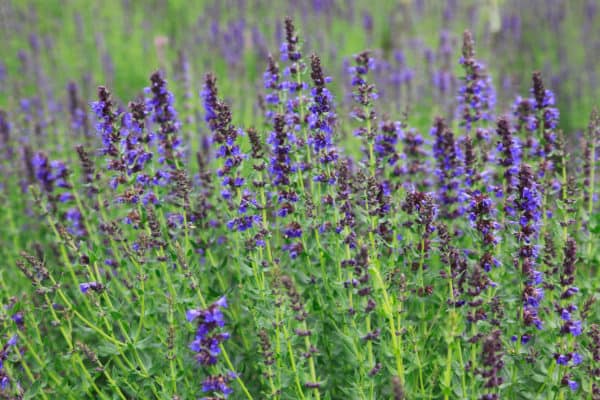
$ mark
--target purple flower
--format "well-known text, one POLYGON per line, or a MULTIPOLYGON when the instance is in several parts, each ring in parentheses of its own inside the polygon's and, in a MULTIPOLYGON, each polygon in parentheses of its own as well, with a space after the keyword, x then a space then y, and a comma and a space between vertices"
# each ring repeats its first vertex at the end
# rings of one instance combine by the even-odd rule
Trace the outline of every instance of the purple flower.
POLYGON ((569 365, 568 364, 570 359, 569 356, 562 354, 558 354, 560 355, 556 356, 556 360, 557 364, 565 366, 569 365))
POLYGON ((234 391, 228 386, 230 382, 235 376, 234 374, 224 375, 220 374, 215 376, 210 376, 205 379, 202 384, 202 391, 206 392, 210 392, 221 393, 225 399, 234 391))
POLYGON ((573 321, 572 323, 571 321, 569 328, 568 328, 570 333, 574 336, 578 336, 582 334, 582 325, 581 321, 573 321))
POLYGON ((252 216, 244 216, 238 217, 228 221, 226 225, 230 230, 236 230, 242 232, 247 230, 251 228, 255 225, 259 225, 263 218, 259 215, 254 215, 252 216))
POLYGON ((95 282, 87 282, 85 283, 81 283, 79 286, 81 292, 85 294, 91 289, 92 290, 96 292, 101 292, 104 288, 104 287, 101 283, 95 282))
POLYGON ((11 317, 12 319, 19 328, 23 328, 24 326, 24 313, 20 311, 18 312, 17 312, 11 317))
MULTIPOLYGON (((70 172, 65 163, 61 161, 55 160, 50 161, 45 153, 39 152, 34 154, 31 160, 35 176, 43 190, 49 195, 53 194, 56 187, 69 189, 72 187, 68 182, 68 177, 70 172)), ((68 201, 71 195, 67 193, 59 194, 59 201, 68 201)))
POLYGON ((18 341, 18 337, 17 335, 13 335, 7 342, 7 346, 10 347, 14 346, 16 345, 18 341))
POLYGON ((296 258, 304 251, 303 246, 301 242, 294 242, 292 243, 283 245, 282 248, 283 250, 287 251, 291 259, 295 259, 296 258))
POLYGON ((291 222, 285 227, 283 231, 286 238, 300 238, 302 235, 302 229, 300 224, 296 222, 291 222))
POLYGON ((61 193, 58 200, 63 203, 69 202, 74 200, 74 198, 73 194, 68 192, 61 193))
POLYGON ((221 353, 220 344, 229 338, 229 333, 225 332, 217 332, 218 328, 225 326, 224 316, 221 309, 227 307, 226 297, 222 297, 205 309, 191 309, 186 312, 186 319, 190 322, 196 322, 197 326, 195 340, 190 343, 190 349, 196 353, 195 357, 200 364, 207 365, 214 365, 217 361, 217 356, 221 353))
POLYGON ((227 300, 225 296, 223 296, 216 301, 213 303, 219 307, 223 308, 227 308, 228 306, 227 300))
POLYGON ((191 322, 202 315, 203 315, 201 311, 199 310, 191 309, 186 312, 186 320, 187 318, 188 322, 191 322))

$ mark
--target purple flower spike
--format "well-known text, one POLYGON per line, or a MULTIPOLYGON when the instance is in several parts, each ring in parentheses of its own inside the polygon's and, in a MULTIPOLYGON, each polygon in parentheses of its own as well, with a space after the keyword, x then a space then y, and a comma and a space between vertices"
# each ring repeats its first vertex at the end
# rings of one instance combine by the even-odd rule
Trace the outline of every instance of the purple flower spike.
POLYGON ((198 362, 203 365, 212 365, 216 364, 218 355, 221 353, 221 344, 231 336, 226 332, 219 332, 219 328, 225 326, 224 316, 221 309, 227 307, 226 297, 223 296, 205 309, 191 309, 186 312, 186 319, 190 322, 197 321, 197 325, 195 339, 190 343, 189 348, 196 353, 195 357, 198 362))

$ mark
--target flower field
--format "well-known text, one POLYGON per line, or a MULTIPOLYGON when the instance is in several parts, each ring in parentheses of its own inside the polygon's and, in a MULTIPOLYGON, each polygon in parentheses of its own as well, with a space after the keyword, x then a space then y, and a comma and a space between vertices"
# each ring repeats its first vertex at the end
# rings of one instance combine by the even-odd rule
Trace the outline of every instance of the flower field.
POLYGON ((198 1, 12 1, 0 4, 0 211, 0 399, 275 399, 329 400, 356 399, 600 399, 600 216, 598 208, 600 141, 600 4, 593 0, 384 1, 380 2, 323 0, 274 2, 258 0, 198 1))

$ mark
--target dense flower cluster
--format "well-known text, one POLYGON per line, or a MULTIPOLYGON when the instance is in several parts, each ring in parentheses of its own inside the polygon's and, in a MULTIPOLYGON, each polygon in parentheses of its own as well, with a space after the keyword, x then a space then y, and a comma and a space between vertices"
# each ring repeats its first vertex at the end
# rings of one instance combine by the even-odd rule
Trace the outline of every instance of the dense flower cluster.
POLYGON ((538 311, 544 295, 544 290, 542 286, 543 278, 542 273, 535 269, 539 251, 535 242, 541 225, 541 198, 537 183, 530 167, 526 164, 522 164, 519 172, 517 190, 517 195, 515 201, 518 211, 518 225, 519 229, 516 234, 520 244, 519 255, 515 260, 525 279, 525 285, 523 291, 523 305, 522 318, 526 326, 533 325, 538 329, 542 329, 543 324, 538 311))
MULTIPOLYGON (((136 205, 141 202, 145 205, 158 204, 159 200, 152 186, 165 186, 169 181, 172 175, 164 169, 157 169, 152 175, 147 166, 153 158, 153 154, 147 146, 151 139, 151 135, 145 133, 145 121, 148 114, 148 109, 144 102, 129 102, 129 111, 123 112, 118 115, 113 110, 114 105, 107 89, 99 86, 98 92, 99 100, 91 105, 98 118, 97 131, 102 138, 104 146, 101 151, 106 157, 106 167, 110 172, 111 176, 110 183, 111 188, 116 191, 120 185, 123 189, 117 198, 117 202, 136 205)), ((90 166, 88 164, 88 180, 91 184, 90 166)), ((132 223, 127 219, 125 223, 132 223)))
MULTIPOLYGON (((291 156, 291 143, 294 139, 293 133, 287 132, 288 127, 285 123, 284 116, 280 114, 276 114, 273 120, 273 130, 266 142, 271 146, 271 155, 268 170, 274 186, 278 190, 276 195, 277 203, 276 216, 280 218, 285 218, 291 216, 295 213, 295 204, 300 198, 291 185, 291 175, 297 171, 297 167, 292 163, 291 156)), ((289 240, 283 247, 289 254, 291 258, 296 258, 303 250, 303 245, 300 240, 294 241, 302 236, 302 228, 297 222, 293 221, 283 226, 282 231, 285 238, 289 240)))
MULTIPOLYGON (((304 122, 305 114, 305 108, 307 99, 304 93, 309 89, 309 85, 303 81, 302 75, 305 73, 306 67, 302 56, 300 39, 296 31, 295 25, 290 17, 286 17, 284 21, 285 29, 285 40, 282 44, 280 50, 280 59, 287 64, 283 69, 280 87, 285 96, 281 101, 283 101, 283 110, 278 110, 279 113, 283 113, 285 120, 285 124, 288 126, 290 133, 299 132, 304 122)), ((299 148, 303 148, 308 136, 297 141, 294 139, 291 143, 299 148)), ((271 69, 273 72, 272 77, 278 77, 276 69, 271 69)), ((273 81, 275 85, 278 81, 273 81)))
POLYGON ((343 159, 338 162, 336 174, 338 183, 336 189, 335 201, 339 208, 341 215, 338 225, 335 228, 336 232, 344 235, 343 242, 350 248, 356 247, 356 235, 354 231, 354 228, 356 224, 356 218, 353 206, 354 202, 352 200, 353 195, 352 184, 351 167, 349 159, 343 159))
MULTIPOLYGON (((513 114, 517 121, 517 125, 518 129, 531 133, 523 144, 527 156, 543 158, 550 155, 555 147, 557 138, 556 131, 559 119, 559 111, 555 106, 556 100, 553 92, 545 88, 540 72, 534 72, 532 78, 532 86, 530 90, 531 97, 527 98, 517 97, 513 105, 513 114)), ((539 173, 543 175, 544 171, 552 167, 551 163, 539 173)))
POLYGON ((434 139, 433 150, 433 155, 436 161, 436 168, 435 173, 438 179, 438 201, 447 216, 461 216, 464 212, 464 208, 462 204, 464 200, 463 192, 460 183, 459 178, 463 175, 464 169, 464 157, 461 149, 456 142, 453 132, 448 129, 445 121, 441 118, 437 118, 431 130, 431 135, 434 139))
POLYGON ((221 178, 221 184, 223 188, 221 192, 222 198, 229 201, 244 184, 244 178, 240 177, 237 169, 242 162, 246 155, 241 152, 237 139, 240 132, 232 125, 231 118, 231 113, 228 105, 218 99, 218 93, 216 85, 216 78, 211 74, 207 74, 205 78, 205 83, 201 95, 204 101, 205 114, 205 118, 213 134, 213 143, 217 146, 216 153, 217 158, 224 159, 223 166, 218 170, 218 174, 221 178))
MULTIPOLYGON (((497 156, 498 164, 504 169, 502 179, 503 185, 495 190, 498 197, 506 197, 508 200, 512 193, 516 190, 518 172, 521 159, 521 152, 520 145, 517 138, 513 136, 511 129, 509 120, 505 117, 500 117, 497 122, 497 127, 496 131, 499 138, 497 144, 498 158, 497 156)), ((505 204, 505 210, 508 214, 513 215, 515 210, 513 204, 509 204, 507 200, 505 204)))
POLYGON ((290 175, 296 171, 296 167, 292 163, 290 154, 291 146, 290 144, 293 140, 293 134, 286 132, 286 127, 283 115, 278 114, 274 116, 274 121, 273 130, 266 142, 271 146, 271 157, 269 167, 269 173, 271 174, 274 186, 286 186, 290 184, 290 175))
POLYGON ((479 121, 493 121, 493 113, 496 100, 496 96, 491 77, 485 73, 485 66, 475 59, 474 41, 470 32, 465 30, 463 37, 463 42, 462 55, 460 62, 465 71, 465 76, 458 93, 458 114, 462 123, 469 132, 473 125, 479 121))
MULTIPOLYGON (((38 152, 33 157, 31 161, 35 172, 35 176, 43 190, 48 194, 53 194, 55 189, 56 188, 71 189, 72 187, 68 180, 70 172, 64 162, 56 160, 52 161, 49 160, 47 155, 42 152, 38 152)), ((60 201, 65 201, 71 198, 66 195, 62 195, 59 197, 60 201)))
MULTIPOLYGON (((572 239, 568 239, 564 251, 564 259, 560 281, 562 293, 560 297, 561 300, 554 305, 555 310, 560 317, 562 324, 560 331, 562 335, 570 335, 574 337, 580 336, 583 332, 582 320, 575 318, 578 308, 572 298, 579 292, 579 288, 573 285, 575 278, 575 265, 577 261, 577 247, 576 242, 572 239)), ((583 355, 576 351, 566 352, 562 351, 559 353, 555 353, 554 357, 558 365, 566 367, 573 367, 583 363, 583 355)), ((562 383, 575 392, 579 387, 579 384, 572 378, 572 373, 566 372, 563 376, 562 383)))
POLYGON ((492 266, 499 266, 499 261, 493 255, 493 247, 499 243, 499 239, 497 233, 500 228, 500 224, 495 220, 496 212, 493 201, 489 196, 476 190, 470 196, 468 209, 469 219, 472 225, 480 234, 482 238, 484 252, 481 258, 481 266, 485 271, 489 272, 492 266))
MULTIPOLYGON (((333 102, 333 98, 326 84, 330 82, 331 78, 325 77, 321 65, 320 57, 313 55, 311 57, 311 77, 313 81, 313 86, 311 93, 313 97, 312 102, 308 107, 307 123, 312 132, 308 142, 316 156, 319 157, 319 161, 324 164, 330 164, 336 161, 338 156, 333 141, 333 130, 335 126, 336 117, 333 102)), ((333 183, 335 177, 322 174, 315 177, 317 181, 333 183)))
MULTIPOLYGON (((265 100, 268 105, 272 107, 275 107, 279 105, 281 101, 282 84, 280 82, 280 73, 278 64, 273 57, 269 55, 266 69, 263 75, 264 88, 268 91, 265 96, 265 100)), ((269 108, 266 112, 265 116, 270 120, 273 116, 273 111, 269 108)))
POLYGON ((92 103, 91 107, 98 120, 96 127, 96 131, 100 134, 103 146, 102 153, 111 157, 114 157, 118 155, 118 145, 120 138, 119 131, 115 127, 117 116, 111 94, 105 86, 98 86, 98 100, 92 103))
MULTIPOLYGON (((221 197, 230 203, 233 213, 225 225, 231 230, 243 232, 248 230, 254 226, 261 226, 262 216, 257 212, 260 207, 254 193, 247 188, 243 188, 246 184, 246 178, 242 177, 241 172, 243 161, 249 158, 248 154, 242 153, 238 139, 243 134, 242 130, 235 128, 232 123, 232 118, 229 106, 224 102, 218 99, 218 94, 215 77, 211 74, 207 74, 205 78, 205 84, 201 95, 203 99, 206 114, 205 118, 213 134, 213 142, 216 147, 216 157, 224 159, 222 166, 216 171, 221 180, 221 197)), ((258 140, 256 132, 252 130, 249 134, 252 145, 251 157, 255 160, 254 170, 263 170, 261 145, 258 140)), ((255 237, 254 244, 260 247, 265 245, 260 233, 255 237)), ((254 187, 261 187, 261 183, 254 182, 254 187)))
POLYGON ((437 228, 434 223, 438 215, 438 207, 431 194, 417 191, 412 191, 407 194, 406 199, 402 205, 402 210, 409 214, 414 216, 414 222, 418 225, 421 243, 419 246, 419 250, 425 259, 431 249, 431 236, 437 228))
MULTIPOLYGON (((196 353, 195 357, 198 362, 203 365, 213 365, 217 363, 217 358, 221 352, 221 344, 230 337, 229 333, 222 330, 225 325, 225 321, 222 309, 228 307, 226 298, 222 297, 209 306, 205 309, 191 309, 187 311, 186 317, 189 322, 196 323, 197 327, 194 341, 190 342, 190 349, 196 353)), ((202 391, 209 392, 221 393, 226 397, 233 391, 228 385, 231 376, 218 375, 209 377, 202 383, 202 391)))
POLYGON ((178 135, 180 130, 180 126, 174 106, 174 96, 167 88, 167 83, 160 72, 156 71, 150 76, 151 85, 146 91, 152 96, 146 100, 146 106, 149 111, 150 117, 152 122, 157 125, 156 139, 158 144, 158 148, 159 162, 175 167, 181 155, 181 139, 178 135))
POLYGON ((31 162, 38 183, 43 190, 51 208, 58 208, 58 203, 64 203, 70 207, 63 214, 65 220, 68 224, 68 229, 69 233, 82 237, 87 235, 87 232, 81 211, 76 204, 73 193, 73 187, 68 177, 71 173, 64 162, 57 160, 50 161, 45 153, 39 152, 33 155, 31 162))

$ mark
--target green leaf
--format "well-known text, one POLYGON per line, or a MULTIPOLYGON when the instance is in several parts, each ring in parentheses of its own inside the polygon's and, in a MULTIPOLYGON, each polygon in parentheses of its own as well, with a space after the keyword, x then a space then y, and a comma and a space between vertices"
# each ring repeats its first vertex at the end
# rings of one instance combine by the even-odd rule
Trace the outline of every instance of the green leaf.
POLYGON ((152 347, 153 342, 152 341, 153 337, 151 334, 143 339, 135 343, 134 342, 134 347, 137 349, 141 350, 152 347))
POLYGON ((23 398, 26 399, 36 399, 41 389, 45 386, 45 382, 43 380, 39 379, 35 381, 34 381, 25 394, 23 398))
POLYGON ((97 346, 97 349, 98 355, 103 356, 117 355, 119 352, 116 346, 111 343, 107 342, 104 342, 97 346))

